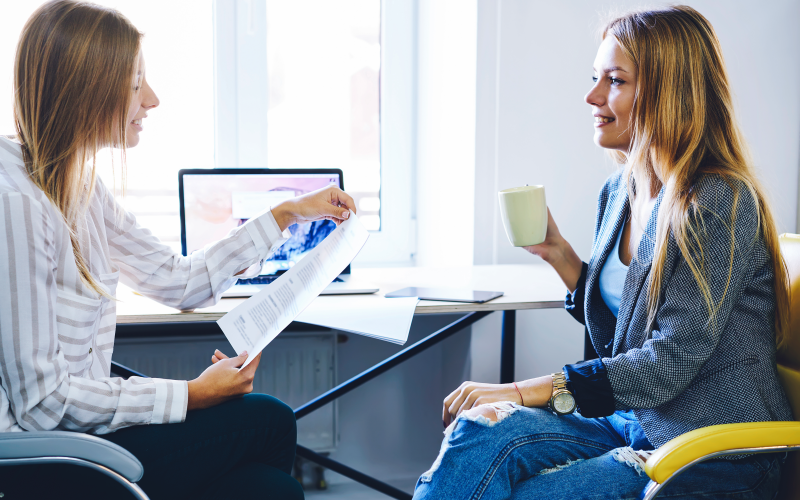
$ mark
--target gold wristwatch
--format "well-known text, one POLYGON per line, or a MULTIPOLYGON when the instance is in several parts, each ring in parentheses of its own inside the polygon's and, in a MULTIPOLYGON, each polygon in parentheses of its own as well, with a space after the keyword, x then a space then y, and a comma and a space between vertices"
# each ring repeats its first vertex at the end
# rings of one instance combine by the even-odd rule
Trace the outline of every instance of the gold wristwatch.
POLYGON ((563 372, 552 373, 553 383, 553 393, 548 403, 549 409, 558 415, 567 415, 573 413, 576 409, 576 402, 571 392, 566 387, 566 378, 563 372))

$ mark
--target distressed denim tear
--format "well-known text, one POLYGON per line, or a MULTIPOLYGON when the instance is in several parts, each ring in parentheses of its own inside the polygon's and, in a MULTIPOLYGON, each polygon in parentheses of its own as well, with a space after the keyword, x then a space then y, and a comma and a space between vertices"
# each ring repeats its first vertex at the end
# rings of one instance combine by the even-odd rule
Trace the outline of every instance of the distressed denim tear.
MULTIPOLYGON (((500 402, 491 403, 481 406, 487 406, 494 409, 496 416, 496 421, 493 421, 482 415, 472 416, 469 412, 465 412, 456 419, 462 418, 485 426, 492 427, 520 409, 513 402, 503 401, 500 402)), ((449 436, 447 431, 454 426, 455 421, 445 432, 445 436, 449 436)))
POLYGON ((611 454, 616 461, 627 465, 634 468, 640 477, 644 473, 644 469, 647 459, 652 455, 652 451, 639 450, 635 451, 630 447, 623 447, 612 450, 611 454))
POLYGON ((543 469, 537 475, 542 475, 557 472, 568 467, 580 463, 585 459, 570 460, 568 459, 566 464, 556 465, 555 467, 543 469))
POLYGON ((450 438, 454 429, 460 420, 468 420, 487 427, 492 427, 505 419, 517 411, 521 408, 512 402, 504 401, 483 405, 494 409, 497 417, 495 422, 482 415, 473 416, 463 412, 444 430, 444 438, 438 455, 431 468, 420 477, 420 482, 431 482, 433 473, 440 467, 442 459, 450 444, 450 438))

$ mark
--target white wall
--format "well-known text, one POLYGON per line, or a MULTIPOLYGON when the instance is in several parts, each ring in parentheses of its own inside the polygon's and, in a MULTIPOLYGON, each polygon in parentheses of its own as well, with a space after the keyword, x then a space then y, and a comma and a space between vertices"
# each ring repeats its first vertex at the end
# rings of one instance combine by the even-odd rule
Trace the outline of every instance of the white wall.
MULTIPOLYGON (((508 244, 497 213, 496 190, 530 183, 546 185, 548 204, 560 229, 583 259, 589 259, 597 194, 605 179, 615 167, 592 142, 593 129, 590 108, 582 99, 591 86, 592 64, 598 42, 599 13, 613 7, 634 8, 642 4, 631 1, 600 2, 587 0, 564 2, 532 2, 525 0, 478 0, 478 17, 474 263, 536 263, 538 259, 508 244)), ((695 0, 687 2, 711 20, 721 41, 736 98, 739 119, 771 198, 781 232, 794 232, 797 227, 798 167, 800 163, 800 51, 800 1, 780 0, 768 2, 695 0)), ((582 357, 582 327, 562 311, 525 311, 517 314, 517 379, 544 374, 582 357)), ((489 381, 499 378, 499 316, 473 326, 472 377, 489 381)))

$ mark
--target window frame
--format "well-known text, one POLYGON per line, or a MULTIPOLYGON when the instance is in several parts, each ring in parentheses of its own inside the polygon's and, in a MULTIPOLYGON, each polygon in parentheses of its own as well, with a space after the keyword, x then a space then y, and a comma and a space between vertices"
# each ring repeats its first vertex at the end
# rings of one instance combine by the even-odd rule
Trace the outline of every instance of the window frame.
MULTIPOLYGON (((415 165, 416 35, 416 2, 404 0, 381 0, 380 136, 381 200, 381 230, 370 232, 369 240, 354 262, 367 265, 396 264, 411 264, 414 251, 415 230, 412 191, 415 165)), ((267 168, 267 133, 268 85, 266 39, 266 0, 213 0, 214 48, 214 77, 215 167, 267 168)))

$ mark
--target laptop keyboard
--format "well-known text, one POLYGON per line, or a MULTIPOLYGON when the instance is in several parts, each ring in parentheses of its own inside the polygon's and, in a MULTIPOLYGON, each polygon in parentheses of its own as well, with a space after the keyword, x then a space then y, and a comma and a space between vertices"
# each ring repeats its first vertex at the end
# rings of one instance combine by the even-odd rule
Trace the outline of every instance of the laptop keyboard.
MULTIPOLYGON (((241 285, 247 284, 264 285, 269 284, 276 280, 280 275, 269 275, 265 276, 258 276, 253 278, 245 279, 239 279, 236 284, 241 285)), ((333 282, 344 282, 341 278, 338 277, 333 280, 333 282)))

